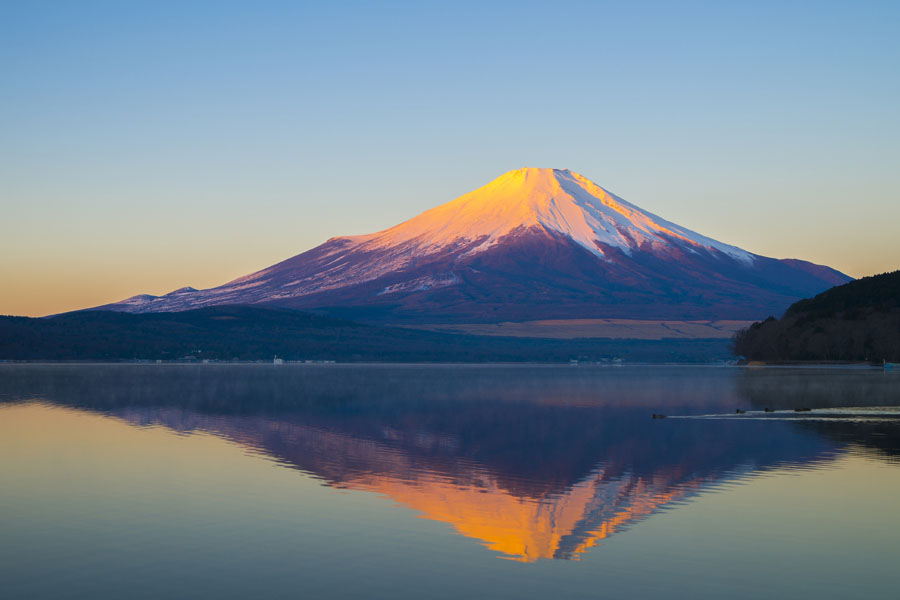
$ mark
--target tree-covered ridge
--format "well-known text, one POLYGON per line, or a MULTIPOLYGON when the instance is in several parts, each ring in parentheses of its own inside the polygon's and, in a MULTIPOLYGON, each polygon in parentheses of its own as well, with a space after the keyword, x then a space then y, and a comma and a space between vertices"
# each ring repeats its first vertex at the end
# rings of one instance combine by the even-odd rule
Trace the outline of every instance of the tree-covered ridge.
POLYGON ((831 315, 856 309, 869 309, 883 311, 900 308, 900 270, 862 278, 830 289, 810 299, 799 300, 786 310, 786 316, 815 313, 821 315, 831 315))
POLYGON ((751 360, 774 361, 845 361, 900 362, 900 270, 888 273, 867 277, 833 288, 813 298, 799 301, 792 305, 781 319, 770 318, 763 322, 756 323, 735 335, 734 352, 751 360))

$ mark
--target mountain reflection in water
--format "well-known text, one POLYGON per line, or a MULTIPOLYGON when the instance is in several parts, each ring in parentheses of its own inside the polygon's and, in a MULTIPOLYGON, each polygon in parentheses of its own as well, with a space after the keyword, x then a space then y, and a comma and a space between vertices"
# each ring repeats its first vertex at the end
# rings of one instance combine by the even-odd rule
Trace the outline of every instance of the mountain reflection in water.
POLYGON ((748 420, 650 419, 652 413, 691 415, 733 412, 737 409, 899 405, 898 379, 867 371, 756 370, 648 367, 641 368, 404 366, 137 365, 67 366, 4 367, 0 401, 35 400, 109 415, 139 426, 164 426, 179 432, 203 431, 220 436, 309 474, 332 487, 376 492, 429 518, 450 524, 458 533, 478 541, 505 558, 531 562, 543 558, 574 559, 605 538, 705 490, 772 468, 810 468, 849 451, 864 451, 892 461, 900 452, 896 425, 890 422, 748 420))

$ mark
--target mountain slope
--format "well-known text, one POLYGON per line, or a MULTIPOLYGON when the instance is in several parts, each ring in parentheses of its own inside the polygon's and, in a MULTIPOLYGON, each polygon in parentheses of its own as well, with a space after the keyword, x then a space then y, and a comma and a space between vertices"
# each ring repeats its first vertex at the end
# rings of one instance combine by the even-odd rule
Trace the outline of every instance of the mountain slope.
POLYGON ((388 322, 495 322, 506 320, 601 318, 752 319, 783 310, 789 303, 851 279, 835 270, 797 260, 780 261, 752 254, 673 224, 620 199, 580 175, 564 170, 527 168, 509 172, 485 186, 387 230, 368 235, 332 238, 322 245, 263 270, 206 291, 184 288, 160 297, 142 295, 99 308, 132 312, 174 311, 221 304, 266 304, 292 308, 327 310, 333 314, 388 322))

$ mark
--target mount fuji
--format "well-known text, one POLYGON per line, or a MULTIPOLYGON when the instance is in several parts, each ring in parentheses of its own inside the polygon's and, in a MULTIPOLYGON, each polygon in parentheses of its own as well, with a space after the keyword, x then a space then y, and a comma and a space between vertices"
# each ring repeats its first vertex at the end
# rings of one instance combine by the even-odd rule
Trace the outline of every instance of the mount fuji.
POLYGON ((247 304, 320 311, 373 322, 420 323, 490 323, 552 319, 617 319, 754 320, 781 313, 793 302, 852 279, 836 270, 800 260, 767 258, 715 240, 665 220, 623 200, 577 173, 556 169, 526 168, 508 172, 482 187, 387 230, 367 235, 332 238, 319 246, 267 268, 212 289, 183 288, 162 296, 139 295, 98 309, 141 313, 185 310, 215 305, 247 304))

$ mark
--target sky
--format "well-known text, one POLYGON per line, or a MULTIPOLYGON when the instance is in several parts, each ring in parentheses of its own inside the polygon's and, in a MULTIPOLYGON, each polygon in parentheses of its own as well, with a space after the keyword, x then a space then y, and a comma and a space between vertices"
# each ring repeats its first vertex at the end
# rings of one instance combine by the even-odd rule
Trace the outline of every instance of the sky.
POLYGON ((526 166, 571 169, 646 210, 713 238, 769 257, 810 259, 856 277, 900 269, 900 2, 884 2, 310 2, 18 2, 0 0, 0 314, 38 316, 93 306, 142 293, 162 294, 187 285, 199 288, 216 286, 314 247, 331 237, 380 231, 487 183, 507 171, 526 166))

